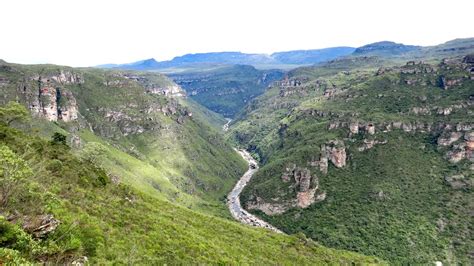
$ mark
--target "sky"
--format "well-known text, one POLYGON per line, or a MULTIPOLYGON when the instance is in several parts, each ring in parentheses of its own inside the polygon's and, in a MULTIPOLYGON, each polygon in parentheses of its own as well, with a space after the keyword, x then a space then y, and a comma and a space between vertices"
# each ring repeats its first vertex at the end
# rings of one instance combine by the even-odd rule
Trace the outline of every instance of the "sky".
POLYGON ((435 45, 456 38, 474 37, 474 29, 472 22, 473 0, 428 1, 420 0, 290 0, 286 1, 276 0, 135 0, 131 1, 117 0, 2 0, 0 6, 0 58, 14 63, 50 63, 73 66, 90 66, 108 63, 126 63, 151 58, 161 61, 189 53, 229 51, 238 51, 250 53, 266 53, 302 49, 314 49, 338 46, 359 46, 378 41, 387 40, 416 45, 435 45))

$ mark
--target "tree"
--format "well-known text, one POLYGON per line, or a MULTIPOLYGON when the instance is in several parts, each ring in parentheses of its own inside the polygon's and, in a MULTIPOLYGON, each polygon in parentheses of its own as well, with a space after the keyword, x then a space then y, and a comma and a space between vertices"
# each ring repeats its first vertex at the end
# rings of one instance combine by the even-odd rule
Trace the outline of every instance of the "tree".
POLYGON ((28 120, 29 116, 29 113, 27 109, 22 105, 16 102, 10 101, 4 107, 0 107, 0 120, 9 125, 13 122, 15 121, 19 121, 19 122, 28 120))
POLYGON ((2 207, 6 207, 8 203, 10 195, 16 190, 23 179, 31 175, 32 175, 32 171, 24 160, 21 158, 8 147, 4 145, 0 145, 0 206, 2 207))
POLYGON ((51 143, 52 142, 54 144, 60 144, 67 145, 66 142, 66 137, 67 139, 66 135, 63 134, 59 132, 55 132, 52 137, 51 143))

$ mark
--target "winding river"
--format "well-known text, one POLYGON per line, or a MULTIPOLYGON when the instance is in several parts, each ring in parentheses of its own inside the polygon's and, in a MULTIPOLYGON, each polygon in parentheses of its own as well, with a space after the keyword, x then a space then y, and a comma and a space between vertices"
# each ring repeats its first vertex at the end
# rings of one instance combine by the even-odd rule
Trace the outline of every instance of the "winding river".
POLYGON ((275 227, 253 215, 248 212, 241 206, 239 197, 241 192, 253 175, 258 169, 258 163, 251 156, 247 151, 243 150, 236 150, 248 163, 249 167, 245 174, 243 175, 234 187, 232 191, 228 195, 228 206, 231 213, 234 218, 242 223, 253 226, 258 227, 266 228, 279 233, 284 233, 275 227))

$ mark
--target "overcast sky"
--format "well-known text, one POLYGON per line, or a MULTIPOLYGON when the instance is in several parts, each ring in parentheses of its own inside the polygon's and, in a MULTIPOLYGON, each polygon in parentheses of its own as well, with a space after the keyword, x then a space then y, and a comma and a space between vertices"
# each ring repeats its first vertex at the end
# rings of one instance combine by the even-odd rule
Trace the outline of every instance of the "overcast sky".
POLYGON ((286 1, 244 0, 171 0, 167 1, 137 0, 125 1, 81 0, 2 0, 0 6, 0 58, 10 62, 25 63, 50 63, 74 66, 88 66, 106 63, 124 63, 153 57, 160 61, 188 53, 219 51, 238 51, 254 53, 271 53, 277 51, 324 48, 334 46, 360 46, 372 42, 386 40, 419 45, 434 45, 456 38, 474 37, 473 14, 474 0, 427 1, 407 0, 346 0, 290 0, 286 1))

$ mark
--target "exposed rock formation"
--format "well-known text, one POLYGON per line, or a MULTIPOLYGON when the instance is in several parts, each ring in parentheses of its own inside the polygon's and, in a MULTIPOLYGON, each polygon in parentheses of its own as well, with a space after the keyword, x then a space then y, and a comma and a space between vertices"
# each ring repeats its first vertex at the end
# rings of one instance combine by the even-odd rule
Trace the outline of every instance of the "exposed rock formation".
POLYGON ((321 148, 320 159, 318 165, 319 163, 319 169, 323 174, 327 174, 328 172, 328 159, 327 152, 324 144, 323 146, 322 144, 321 148))
POLYGON ((56 229, 60 223, 60 221, 54 218, 53 215, 47 214, 49 215, 30 216, 24 217, 23 222, 23 229, 37 238, 41 238, 44 237, 56 229))
POLYGON ((386 144, 387 142, 387 140, 379 141, 380 140, 369 139, 364 139, 363 141, 363 145, 357 149, 362 152, 363 151, 368 150, 374 147, 375 145, 380 144, 386 144))
POLYGON ((450 163, 457 163, 466 158, 466 152, 465 150, 461 148, 462 149, 455 149, 447 152, 446 156, 450 163))
POLYGON ((426 107, 413 107, 411 110, 412 113, 416 115, 430 115, 431 113, 430 109, 426 107))
POLYGON ((293 180, 296 188, 297 193, 296 200, 296 206, 301 208, 305 208, 309 206, 317 200, 323 200, 325 197, 325 193, 320 193, 317 195, 316 193, 319 187, 319 180, 317 176, 311 175, 311 171, 306 168, 301 168, 294 166, 286 169, 286 172, 282 176, 293 180))
POLYGON ((57 90, 57 101, 59 102, 58 111, 58 119, 62 120, 66 122, 77 120, 79 112, 76 100, 71 92, 67 91, 63 91, 61 95, 61 90, 57 90))
POLYGON ((292 166, 286 168, 281 177, 284 183, 289 183, 289 189, 294 189, 297 196, 289 200, 282 200, 276 199, 272 202, 266 202, 260 197, 256 196, 246 204, 246 209, 258 209, 269 215, 280 214, 285 212, 290 208, 298 207, 299 208, 307 208, 313 203, 321 201, 325 199, 327 193, 319 191, 319 178, 315 175, 311 175, 311 171, 306 168, 300 168, 293 164, 292 166))
POLYGON ((375 133, 375 126, 373 124, 369 123, 366 127, 366 132, 370 135, 374 135, 375 133))
POLYGON ((353 122, 349 124, 349 129, 351 134, 358 134, 359 132, 359 123, 357 122, 353 122))
POLYGON ((449 146, 453 143, 457 141, 461 138, 462 134, 461 132, 449 132, 451 133, 443 134, 438 138, 437 144, 441 146, 449 146))
POLYGON ((31 110, 34 115, 45 118, 50 121, 56 121, 61 120, 67 122, 77 120, 79 115, 77 103, 75 97, 69 90, 59 87, 63 85, 78 84, 84 83, 81 76, 70 72, 61 70, 59 74, 42 77, 43 76, 36 75, 30 78, 38 83, 37 93, 30 93, 30 90, 27 90, 27 84, 23 85, 23 89, 21 90, 27 100, 29 109, 31 110))
POLYGON ((450 186, 455 189, 460 189, 468 187, 472 187, 474 183, 474 181, 472 178, 468 178, 461 174, 457 175, 446 176, 445 179, 446 183, 450 186))
POLYGON ((270 203, 266 202, 261 198, 257 196, 253 199, 245 203, 245 209, 250 210, 258 209, 268 215, 272 215, 281 214, 285 212, 290 208, 293 206, 289 203, 270 203))
POLYGON ((153 86, 146 88, 146 91, 147 93, 164 95, 166 96, 173 97, 183 97, 185 96, 185 92, 179 86, 175 85, 171 85, 167 87, 159 87, 153 86))
POLYGON ((324 147, 328 155, 329 160, 330 160, 335 167, 340 168, 344 167, 346 164, 346 158, 347 156, 344 144, 344 142, 339 140, 335 140, 326 144, 324 147))
POLYGON ((55 83, 61 85, 81 84, 85 82, 81 74, 70 71, 63 70, 59 70, 59 72, 57 73, 51 73, 44 75, 37 74, 30 77, 31 80, 38 81, 39 83, 48 84, 55 83))

